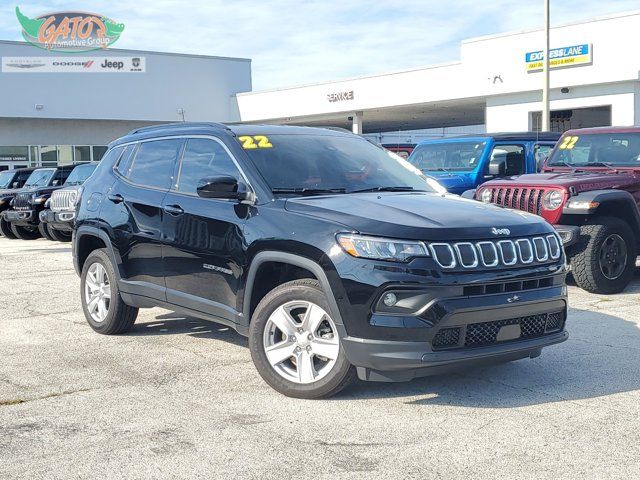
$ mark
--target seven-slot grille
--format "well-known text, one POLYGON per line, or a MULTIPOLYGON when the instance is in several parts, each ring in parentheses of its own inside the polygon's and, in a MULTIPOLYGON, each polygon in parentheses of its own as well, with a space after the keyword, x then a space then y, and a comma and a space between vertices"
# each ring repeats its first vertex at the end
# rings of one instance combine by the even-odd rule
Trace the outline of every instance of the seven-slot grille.
POLYGON ((30 210, 29 201, 31 194, 29 193, 22 193, 17 195, 16 195, 13 202, 13 208, 16 210, 30 210))
POLYGON ((503 327, 518 325, 520 333, 517 338, 511 338, 507 341, 517 341, 540 337, 561 331, 564 327, 565 318, 563 312, 553 312, 488 322, 473 323, 463 327, 448 327, 438 330, 432 341, 433 350, 460 348, 470 348, 494 345, 500 342, 499 333, 503 327))
POLYGON ((556 235, 548 233, 548 235, 529 238, 495 240, 489 241, 446 243, 430 243, 429 248, 431 255, 439 266, 446 270, 452 269, 497 268, 542 264, 559 259, 562 253, 561 245, 556 235))
POLYGON ((526 211, 540 216, 542 207, 542 199, 547 190, 543 188, 517 188, 495 187, 496 188, 486 188, 491 191, 491 203, 496 204, 515 209, 526 211))
POLYGON ((59 190, 53 192, 51 197, 50 206, 51 210, 55 211, 72 210, 74 206, 77 194, 76 194, 75 190, 59 190))

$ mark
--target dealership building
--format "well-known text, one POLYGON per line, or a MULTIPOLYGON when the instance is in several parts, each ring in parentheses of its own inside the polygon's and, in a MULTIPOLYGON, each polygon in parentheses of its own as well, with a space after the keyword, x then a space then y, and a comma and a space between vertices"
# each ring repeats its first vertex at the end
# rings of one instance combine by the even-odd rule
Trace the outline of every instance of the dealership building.
MULTIPOLYGON (((461 45, 459 60, 450 63, 343 80, 262 91, 251 91, 251 60, 244 59, 173 54, 113 49, 74 55, 47 52, 23 42, 0 42, 2 69, 0 76, 0 169, 17 164, 43 165, 98 159, 109 141, 137 126, 161 122, 183 121, 256 122, 263 123, 342 127, 376 138, 382 142, 405 142, 458 133, 538 130, 541 123, 542 49, 544 42, 542 29, 467 39, 461 45)), ((551 126, 556 132, 578 127, 640 124, 640 57, 634 53, 640 42, 640 10, 551 28, 551 126)))

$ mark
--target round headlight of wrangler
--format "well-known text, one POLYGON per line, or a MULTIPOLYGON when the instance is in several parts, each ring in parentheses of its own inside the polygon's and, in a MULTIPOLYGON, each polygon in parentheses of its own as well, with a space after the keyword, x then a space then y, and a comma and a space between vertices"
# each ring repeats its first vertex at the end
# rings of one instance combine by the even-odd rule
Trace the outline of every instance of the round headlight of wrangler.
POLYGON ((547 210, 556 210, 562 205, 563 201, 563 196, 561 192, 557 190, 552 190, 544 195, 543 200, 543 207, 547 210))
POLYGON ((492 191, 488 189, 482 190, 480 198, 482 202, 487 203, 491 203, 492 191))

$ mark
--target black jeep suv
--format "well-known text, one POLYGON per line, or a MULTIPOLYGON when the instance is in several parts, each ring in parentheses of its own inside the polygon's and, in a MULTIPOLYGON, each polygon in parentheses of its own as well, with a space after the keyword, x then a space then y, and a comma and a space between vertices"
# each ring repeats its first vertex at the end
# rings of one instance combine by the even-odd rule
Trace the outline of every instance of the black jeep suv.
POLYGON ((33 168, 20 168, 22 169, 8 170, 0 172, 0 235, 6 236, 8 238, 15 238, 8 223, 5 222, 2 216, 2 212, 10 208, 11 201, 19 189, 23 188, 26 182, 34 170, 33 168))
POLYGON ((138 129, 113 142, 98 168, 85 184, 78 208, 73 243, 74 264, 81 279, 81 301, 87 321, 96 332, 107 334, 125 333, 134 324, 139 308, 156 306, 225 324, 248 336, 252 358, 263 379, 278 391, 294 397, 317 398, 334 394, 357 376, 365 380, 398 381, 442 371, 450 367, 539 356, 542 347, 564 341, 566 312, 565 259, 559 238, 551 226, 538 217, 433 191, 426 179, 407 162, 356 135, 333 130, 298 127, 182 123, 138 129))
POLYGON ((44 236, 48 237, 40 223, 39 214, 44 208, 45 203, 49 198, 54 190, 61 188, 73 170, 78 165, 70 165, 56 167, 35 169, 27 180, 23 188, 17 191, 11 202, 11 209, 5 210, 2 214, 2 219, 9 226, 12 238, 17 238, 25 240, 32 240, 44 236))

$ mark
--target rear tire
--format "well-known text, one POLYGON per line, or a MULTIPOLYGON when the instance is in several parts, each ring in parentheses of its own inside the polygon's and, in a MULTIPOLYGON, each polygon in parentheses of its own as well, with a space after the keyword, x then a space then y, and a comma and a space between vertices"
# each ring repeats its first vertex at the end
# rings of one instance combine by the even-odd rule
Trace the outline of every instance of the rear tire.
POLYGON ((105 249, 99 249, 91 252, 84 263, 81 275, 81 286, 80 290, 82 307, 87 321, 93 330, 101 334, 109 335, 125 333, 131 329, 136 320, 139 309, 125 304, 122 299, 117 284, 117 277, 112 263, 105 249))
POLYGON ((54 241, 63 242, 70 242, 72 238, 72 234, 60 231, 52 227, 48 227, 48 231, 50 236, 54 241))
POLYGON ((9 239, 15 239, 17 238, 13 233, 11 229, 11 225, 2 217, 0 215, 0 234, 6 238, 9 239))
POLYGON ((330 309, 327 299, 317 280, 303 279, 286 283, 275 288, 262 299, 253 313, 249 330, 249 346, 254 364, 262 378, 275 390, 287 396, 308 399, 326 398, 334 395, 354 381, 356 377, 356 370, 346 359, 334 321, 329 315, 330 309))
POLYGON ((46 239, 52 241, 54 240, 49 233, 49 228, 47 224, 42 222, 40 222, 38 226, 38 230, 41 236, 46 239))
POLYGON ((637 256, 635 235, 629 226, 620 219, 612 217, 599 217, 580 228, 580 238, 571 255, 572 274, 577 285, 588 292, 600 294, 612 294, 622 292, 633 278, 637 256))
POLYGON ((31 229, 24 227, 11 224, 11 230, 13 234, 17 238, 23 240, 34 240, 40 238, 40 234, 37 228, 31 229))

